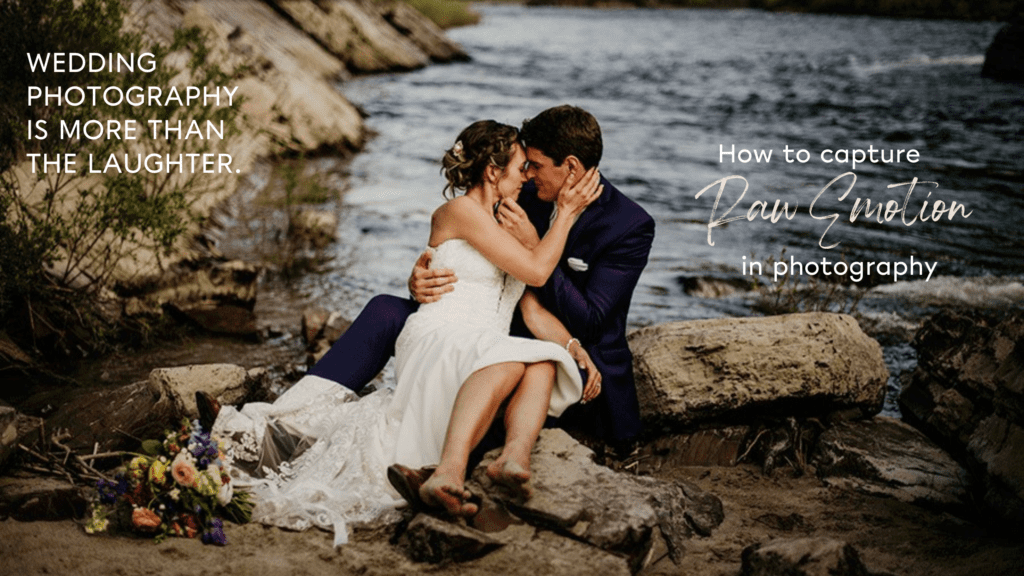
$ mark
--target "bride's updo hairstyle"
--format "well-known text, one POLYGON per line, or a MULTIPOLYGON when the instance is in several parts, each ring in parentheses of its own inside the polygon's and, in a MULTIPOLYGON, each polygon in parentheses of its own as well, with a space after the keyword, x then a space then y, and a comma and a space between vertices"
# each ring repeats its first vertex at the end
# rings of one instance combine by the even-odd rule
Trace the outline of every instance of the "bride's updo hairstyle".
POLYGON ((486 166, 493 165, 504 171, 513 155, 513 146, 519 142, 519 130, 512 126, 499 123, 493 120, 482 120, 473 123, 460 133, 454 145, 447 150, 442 160, 442 172, 448 181, 442 193, 446 197, 455 197, 458 190, 465 191, 482 182, 486 166))

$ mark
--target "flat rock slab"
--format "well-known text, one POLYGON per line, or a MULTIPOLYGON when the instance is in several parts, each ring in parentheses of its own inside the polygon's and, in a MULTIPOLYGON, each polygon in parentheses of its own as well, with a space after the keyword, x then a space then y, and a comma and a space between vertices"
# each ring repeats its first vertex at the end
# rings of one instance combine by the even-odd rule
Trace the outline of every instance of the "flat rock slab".
POLYGON ((831 313, 803 313, 768 317, 720 319, 667 323, 639 329, 629 335, 642 417, 649 426, 671 429, 690 427, 707 422, 740 421, 753 415, 794 416, 820 415, 839 410, 858 409, 868 416, 881 410, 888 374, 879 344, 863 332, 851 316, 831 313))
POLYGON ((624 557, 634 571, 641 566, 657 537, 663 538, 672 557, 678 560, 682 555, 686 540, 694 534, 708 534, 724 520, 721 500, 685 482, 668 482, 616 472, 593 461, 594 453, 561 430, 544 430, 532 455, 533 496, 525 502, 486 477, 486 466, 498 453, 491 451, 472 476, 488 495, 506 504, 511 512, 535 527, 547 529, 584 542, 602 550, 624 557))
POLYGON ((479 531, 455 522, 444 521, 427 514, 419 514, 409 524, 400 537, 400 544, 414 561, 432 563, 447 561, 461 562, 477 558, 503 546, 503 543, 479 531))
POLYGON ((837 422, 821 435, 813 458, 819 475, 826 484, 852 489, 865 493, 889 496, 907 502, 960 509, 965 506, 969 484, 967 471, 920 431, 896 419, 876 416, 873 420, 837 422))
POLYGON ((74 485, 62 480, 46 477, 32 476, 23 478, 9 477, 0 477, 0 518, 10 517, 20 521, 32 521, 83 518, 94 494, 92 489, 74 485))

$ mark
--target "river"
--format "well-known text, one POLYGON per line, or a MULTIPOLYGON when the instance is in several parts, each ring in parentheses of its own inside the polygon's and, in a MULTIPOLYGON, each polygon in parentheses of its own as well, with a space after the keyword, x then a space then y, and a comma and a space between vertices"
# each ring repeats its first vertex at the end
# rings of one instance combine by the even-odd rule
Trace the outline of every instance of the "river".
POLYGON ((438 159, 462 127, 477 119, 490 118, 516 125, 549 106, 570 102, 591 111, 602 125, 605 143, 602 172, 657 219, 657 238, 631 310, 632 325, 745 313, 746 298, 695 298, 685 293, 686 278, 704 275, 743 277, 744 263, 786 253, 786 261, 893 262, 888 274, 875 274, 870 284, 923 282, 929 270, 892 280, 896 262, 931 262, 932 280, 993 277, 1016 282, 1024 271, 1024 235, 1018 223, 1024 206, 1024 88, 980 78, 985 50, 1000 25, 986 22, 928 21, 729 10, 585 9, 481 5, 482 23, 448 33, 471 53, 472 62, 430 67, 413 73, 370 77, 342 85, 343 93, 370 113, 369 124, 379 134, 352 165, 342 224, 344 269, 318 278, 322 301, 352 313, 374 292, 403 293, 410 266, 426 241, 430 213, 442 201, 438 159), (708 230, 718 186, 696 194, 726 176, 743 176, 749 188, 740 200, 744 182, 739 177, 726 183, 714 218, 723 218, 729 205, 740 219, 708 230), (864 212, 852 223, 848 221, 858 198, 876 204, 908 204, 904 215, 864 212), (893 162, 837 163, 838 150, 865 150, 893 162), (778 201, 777 221, 745 217, 756 200, 767 202, 766 217, 778 201), (963 205, 958 211, 931 219, 936 202, 963 205), (754 160, 753 150, 773 153, 768 162, 754 160), (854 168, 854 174, 823 190, 830 181, 854 168), (831 213, 840 216, 825 235, 831 213), (908 184, 919 180, 908 200, 908 184))

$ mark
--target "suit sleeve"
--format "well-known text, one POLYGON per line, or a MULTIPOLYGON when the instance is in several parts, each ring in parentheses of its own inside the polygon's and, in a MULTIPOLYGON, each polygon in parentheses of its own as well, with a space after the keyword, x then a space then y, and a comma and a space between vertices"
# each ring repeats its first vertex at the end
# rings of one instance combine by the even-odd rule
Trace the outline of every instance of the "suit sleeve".
POLYGON ((588 263, 591 271, 584 286, 577 286, 566 274, 560 266, 555 269, 549 281, 541 289, 545 302, 554 304, 556 316, 562 319, 572 335, 586 342, 594 342, 602 333, 605 319, 618 308, 628 302, 647 262, 654 238, 654 220, 647 219, 617 240, 597 259, 588 263))

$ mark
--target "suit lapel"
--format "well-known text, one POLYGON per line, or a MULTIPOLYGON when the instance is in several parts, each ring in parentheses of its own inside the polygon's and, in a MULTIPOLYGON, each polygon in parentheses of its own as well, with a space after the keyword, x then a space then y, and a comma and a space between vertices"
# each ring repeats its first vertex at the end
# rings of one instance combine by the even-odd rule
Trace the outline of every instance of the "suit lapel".
POLYGON ((611 194, 613 194, 613 187, 603 176, 600 181, 604 186, 603 194, 599 198, 585 209, 571 229, 566 242, 566 246, 563 255, 566 257, 573 255, 572 250, 576 244, 588 231, 592 232, 590 225, 603 216, 605 210, 605 206, 610 200, 611 194))

